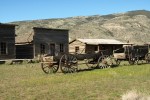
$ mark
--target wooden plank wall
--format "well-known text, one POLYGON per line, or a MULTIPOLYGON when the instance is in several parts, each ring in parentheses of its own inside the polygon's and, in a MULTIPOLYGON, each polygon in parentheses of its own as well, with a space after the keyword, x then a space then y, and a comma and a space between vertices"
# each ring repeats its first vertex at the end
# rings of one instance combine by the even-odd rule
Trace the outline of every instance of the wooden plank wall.
POLYGON ((7 45, 7 50, 8 54, 4 55, 0 55, 0 59, 14 59, 15 57, 15 26, 7 25, 0 25, 0 42, 5 42, 7 45))
POLYGON ((33 40, 34 46, 34 55, 36 58, 39 54, 40 56, 40 44, 45 44, 46 50, 46 54, 49 54, 50 50, 50 44, 53 43, 55 44, 56 54, 56 56, 59 52, 59 48, 60 50, 59 46, 60 44, 64 44, 64 49, 66 50, 64 50, 67 54, 69 49, 68 50, 69 38, 68 30, 59 30, 55 29, 57 30, 53 29, 52 30, 50 29, 43 29, 37 28, 39 29, 34 29, 34 42, 33 40))
POLYGON ((22 44, 20 45, 16 45, 16 58, 19 59, 33 59, 34 58, 33 54, 34 56, 33 49, 33 44, 22 44))
POLYGON ((75 53, 75 47, 77 47, 78 45, 79 49, 79 53, 85 53, 86 45, 86 44, 81 42, 77 40, 73 41, 73 42, 69 44, 69 52, 71 53, 75 53))

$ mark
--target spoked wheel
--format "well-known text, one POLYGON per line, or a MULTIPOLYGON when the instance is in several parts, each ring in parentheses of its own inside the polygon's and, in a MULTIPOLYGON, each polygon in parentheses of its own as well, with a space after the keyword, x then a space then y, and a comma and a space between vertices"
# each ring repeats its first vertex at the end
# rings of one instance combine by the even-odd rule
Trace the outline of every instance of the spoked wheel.
POLYGON ((130 65, 134 65, 135 63, 136 58, 134 58, 132 54, 133 53, 129 54, 129 58, 128 61, 130 65))
POLYGON ((136 57, 135 60, 135 64, 137 64, 137 65, 141 64, 139 57, 136 57))
POLYGON ((70 73, 77 72, 78 68, 77 64, 78 66, 78 62, 77 59, 74 55, 70 54, 65 54, 61 57, 60 61, 60 65, 59 63, 61 71, 64 73, 70 73))
POLYGON ((95 68, 97 65, 98 59, 94 59, 93 58, 89 59, 86 59, 85 62, 88 68, 95 68))
POLYGON ((41 63, 41 67, 42 69, 46 74, 55 73, 58 71, 59 65, 55 64, 45 63, 41 63))
POLYGON ((122 61, 117 59, 115 60, 117 65, 118 66, 119 66, 121 62, 122 61))
POLYGON ((129 61, 128 61, 130 65, 134 65, 135 61, 135 59, 129 59, 129 61))
POLYGON ((98 62, 97 67, 102 69, 105 68, 109 68, 112 64, 111 58, 109 56, 105 55, 103 56, 101 56, 98 60, 98 62))
POLYGON ((120 65, 121 60, 117 60, 116 58, 112 57, 108 58, 110 59, 109 62, 110 67, 116 67, 120 65))
POLYGON ((145 59, 146 63, 150 63, 150 53, 148 53, 145 55, 145 59))

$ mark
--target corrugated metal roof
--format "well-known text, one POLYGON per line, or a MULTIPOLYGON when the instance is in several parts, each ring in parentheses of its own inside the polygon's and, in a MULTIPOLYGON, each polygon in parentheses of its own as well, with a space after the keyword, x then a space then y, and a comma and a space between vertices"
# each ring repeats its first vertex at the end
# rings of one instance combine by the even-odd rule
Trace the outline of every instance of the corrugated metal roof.
POLYGON ((128 43, 123 43, 123 42, 113 39, 77 39, 78 41, 88 44, 94 44, 92 45, 96 44, 94 45, 103 44, 126 44, 128 43))

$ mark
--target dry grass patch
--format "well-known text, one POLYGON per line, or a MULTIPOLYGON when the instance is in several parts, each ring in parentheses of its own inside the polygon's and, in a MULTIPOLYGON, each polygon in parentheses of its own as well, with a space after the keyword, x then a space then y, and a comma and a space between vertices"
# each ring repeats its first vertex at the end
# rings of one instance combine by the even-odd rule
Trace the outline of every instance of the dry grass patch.
POLYGON ((133 90, 128 92, 122 96, 122 100, 150 100, 150 96, 147 96, 143 94, 136 92, 138 91, 133 90))

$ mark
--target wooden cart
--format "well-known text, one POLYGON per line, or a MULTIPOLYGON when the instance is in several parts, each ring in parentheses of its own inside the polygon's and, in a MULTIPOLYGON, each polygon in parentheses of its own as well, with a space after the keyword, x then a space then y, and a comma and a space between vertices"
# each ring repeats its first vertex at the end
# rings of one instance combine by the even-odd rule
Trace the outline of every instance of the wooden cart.
POLYGON ((122 60, 127 61, 132 65, 136 63, 137 64, 139 64, 139 61, 147 61, 145 62, 150 63, 150 58, 149 47, 146 45, 139 45, 141 46, 138 45, 136 46, 126 46, 122 48, 115 50, 114 49, 113 55, 116 60, 118 65, 119 65, 122 60))
POLYGON ((64 73, 70 73, 77 72, 78 70, 78 65, 85 64, 90 68, 107 68, 111 66, 112 65, 112 61, 109 56, 108 57, 105 53, 105 51, 102 51, 98 52, 83 54, 68 54, 70 53, 61 54, 57 56, 51 56, 47 55, 43 57, 42 56, 41 66, 43 71, 48 74, 51 73, 56 73, 60 67, 60 70, 64 73), (81 60, 82 62, 82 63, 80 62, 81 60))

